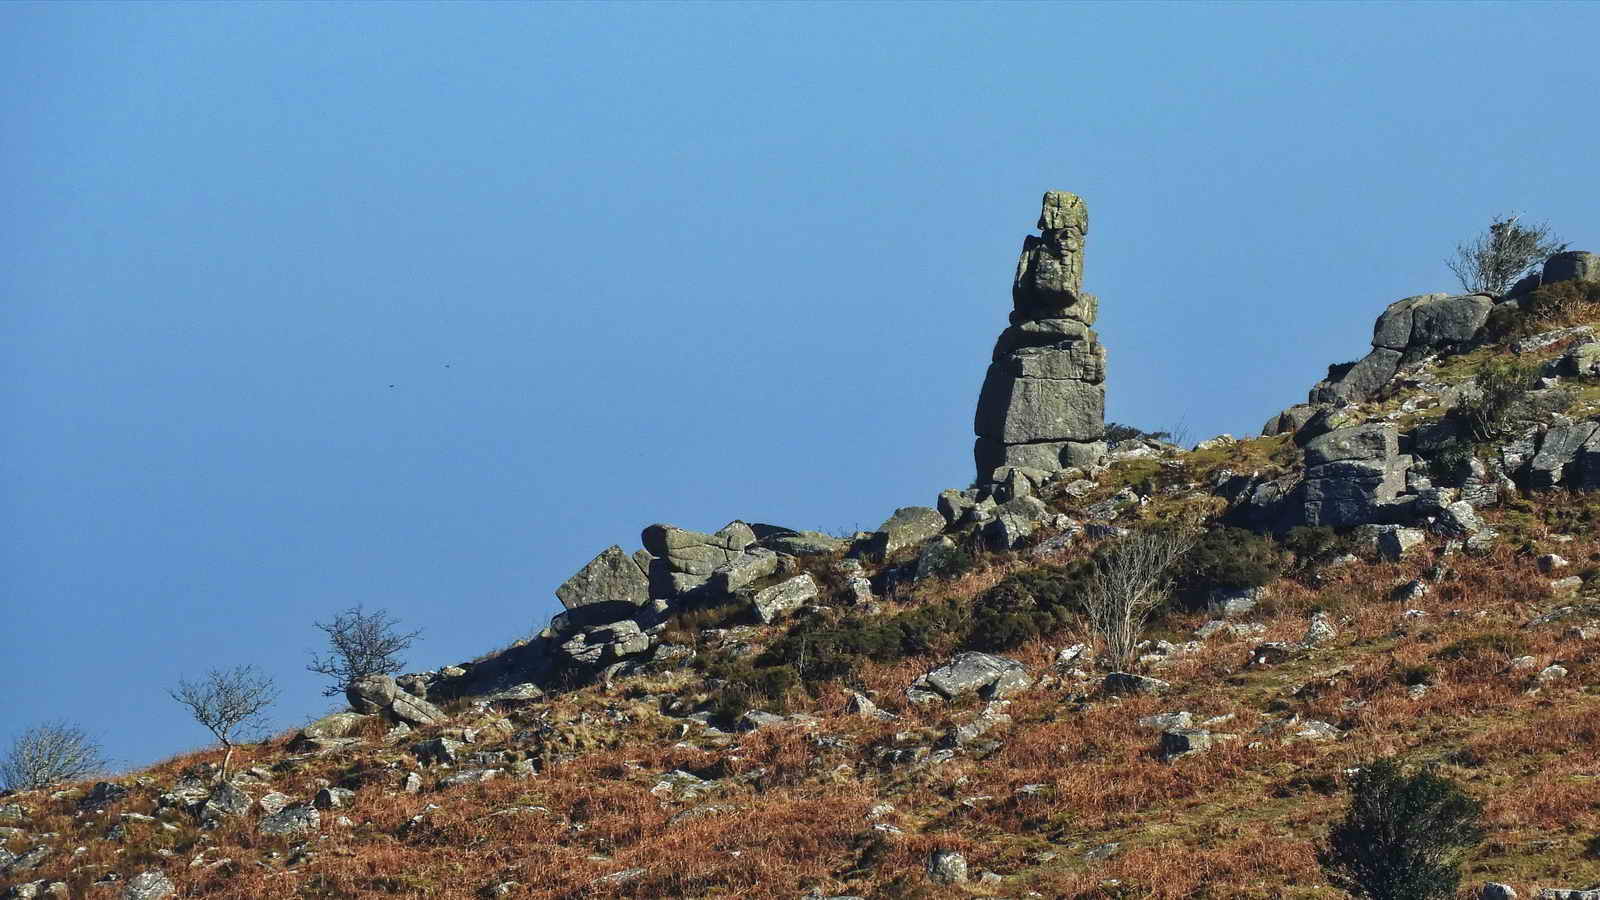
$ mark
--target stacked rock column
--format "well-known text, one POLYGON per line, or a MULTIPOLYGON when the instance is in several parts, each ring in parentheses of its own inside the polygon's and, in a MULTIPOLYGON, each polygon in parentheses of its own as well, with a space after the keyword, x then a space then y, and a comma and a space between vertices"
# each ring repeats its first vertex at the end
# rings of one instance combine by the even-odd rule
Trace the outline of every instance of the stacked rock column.
POLYGON ((975 419, 976 441, 974 451, 978 483, 988 483, 996 467, 1021 466, 1048 471, 1095 464, 1103 458, 1105 351, 1091 327, 1097 315, 1097 299, 1082 290, 1084 240, 1088 229, 1087 207, 1076 194, 1053 191, 1045 194, 1038 224, 1040 235, 1026 237, 1014 279, 1010 326, 1000 335, 981 391, 975 419))

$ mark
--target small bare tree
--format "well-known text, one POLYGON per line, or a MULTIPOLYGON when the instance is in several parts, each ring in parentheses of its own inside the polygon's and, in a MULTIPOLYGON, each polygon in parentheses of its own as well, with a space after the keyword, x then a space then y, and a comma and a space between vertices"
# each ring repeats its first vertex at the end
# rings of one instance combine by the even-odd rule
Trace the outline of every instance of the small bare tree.
POLYGON ((195 720, 210 731, 227 748, 218 781, 225 781, 236 738, 243 732, 259 731, 265 727, 264 712, 278 696, 278 691, 272 678, 249 664, 228 670, 211 669, 199 682, 180 680, 177 688, 168 692, 171 697, 189 710, 195 720))
POLYGON ((1566 249, 1566 243, 1555 240, 1547 224, 1522 225, 1517 213, 1493 219, 1487 231, 1469 243, 1459 244, 1454 257, 1446 259, 1446 263, 1467 291, 1477 293, 1503 294, 1513 283, 1549 257, 1566 249))
POLYGON ((335 696, 360 679, 375 674, 389 675, 401 672, 405 664, 397 655, 410 647, 422 633, 420 629, 403 634, 395 630, 398 621, 382 609, 366 614, 361 604, 339 614, 329 623, 314 622, 315 626, 327 634, 332 652, 325 656, 314 653, 307 670, 333 678, 333 682, 323 690, 324 696, 335 696))
POLYGON ((64 781, 82 778, 105 768, 106 764, 99 744, 78 727, 61 720, 33 726, 15 739, 9 752, 0 762, 0 786, 16 791, 34 790, 64 781))
POLYGON ((1166 600, 1170 592, 1170 569, 1194 545, 1197 535, 1191 528, 1172 528, 1137 532, 1114 545, 1095 568, 1084 595, 1088 631, 1102 642, 1104 659, 1116 670, 1126 670, 1136 656, 1136 648, 1149 615, 1166 600))

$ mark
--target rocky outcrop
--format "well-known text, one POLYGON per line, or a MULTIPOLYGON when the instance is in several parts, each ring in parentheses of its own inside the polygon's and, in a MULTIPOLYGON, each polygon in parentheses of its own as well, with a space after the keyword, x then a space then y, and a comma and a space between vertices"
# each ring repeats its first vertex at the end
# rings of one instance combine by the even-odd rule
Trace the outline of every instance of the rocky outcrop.
POLYGON ((1310 394, 1311 403, 1357 402, 1371 397, 1391 379, 1401 366, 1438 352, 1463 348, 1471 343, 1487 320, 1496 302, 1488 295, 1431 293, 1404 298, 1390 305, 1375 323, 1371 350, 1368 355, 1353 363, 1330 366, 1328 377, 1313 388, 1310 394))
POLYGON ((1026 237, 1014 278, 1010 326, 999 336, 981 392, 975 418, 976 441, 974 451, 978 482, 986 482, 996 467, 1021 466, 1048 471, 1093 464, 1103 456, 1105 351, 1091 327, 1097 315, 1097 299, 1082 290, 1084 243, 1089 225, 1084 201, 1072 193, 1052 191, 1045 194, 1038 224, 1040 235, 1026 237))

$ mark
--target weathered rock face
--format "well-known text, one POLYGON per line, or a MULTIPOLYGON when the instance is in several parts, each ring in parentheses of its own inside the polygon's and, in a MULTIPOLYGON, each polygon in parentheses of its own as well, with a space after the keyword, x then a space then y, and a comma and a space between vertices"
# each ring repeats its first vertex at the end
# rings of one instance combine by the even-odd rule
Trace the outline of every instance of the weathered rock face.
POLYGON ((1004 466, 1022 466, 1050 471, 1093 464, 1103 455, 1105 351, 1091 327, 1097 314, 1097 299, 1082 290, 1084 243, 1089 222, 1082 199, 1071 193, 1051 191, 1045 195, 1038 225, 1040 235, 1026 237, 1014 278, 1012 323, 999 337, 980 396, 975 419, 976 440, 974 455, 979 482, 987 482, 994 469, 1004 466))
POLYGON ((1431 293, 1401 299, 1390 305, 1375 323, 1371 351, 1359 361, 1329 367, 1328 377, 1312 388, 1309 400, 1314 404, 1362 401, 1372 396, 1394 376, 1401 366, 1437 352, 1454 349, 1470 344, 1485 323, 1494 305, 1493 298, 1482 294, 1449 295, 1442 293, 1431 293))
POLYGON ((1600 254, 1583 251, 1567 251, 1550 256, 1543 268, 1541 281, 1545 284, 1568 280, 1595 282, 1600 281, 1600 254))

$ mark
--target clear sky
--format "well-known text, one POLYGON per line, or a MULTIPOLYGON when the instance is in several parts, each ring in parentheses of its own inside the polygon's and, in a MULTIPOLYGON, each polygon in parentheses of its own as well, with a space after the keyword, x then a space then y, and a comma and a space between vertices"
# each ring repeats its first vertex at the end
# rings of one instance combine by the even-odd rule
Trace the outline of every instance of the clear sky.
POLYGON ((413 669, 437 668, 510 643, 548 620, 555 586, 611 542, 632 550, 651 521, 712 530, 735 517, 831 531, 872 528, 894 509, 971 482, 972 411, 994 337, 1005 324, 1013 262, 1047 188, 1079 192, 1091 210, 1085 285, 1101 297, 1110 418, 1156 429, 1184 422, 1193 438, 1253 432, 1336 363, 1363 354, 1376 313, 1400 296, 1456 287, 1441 259, 1500 211, 1523 210, 1582 248, 1600 250, 1598 69, 1583 37, 1600 33, 1600 4, 1182 4, 112 5, 0 4, 0 660, 0 742, 36 721, 66 717, 99 736, 120 766, 145 764, 208 738, 164 692, 180 677, 248 661, 274 674, 283 690, 274 721, 285 728, 329 708, 305 664, 320 635, 311 624, 355 603, 387 608, 427 637, 410 655, 413 669))

